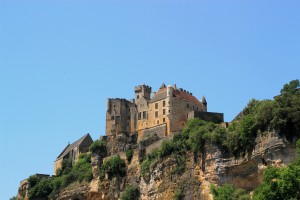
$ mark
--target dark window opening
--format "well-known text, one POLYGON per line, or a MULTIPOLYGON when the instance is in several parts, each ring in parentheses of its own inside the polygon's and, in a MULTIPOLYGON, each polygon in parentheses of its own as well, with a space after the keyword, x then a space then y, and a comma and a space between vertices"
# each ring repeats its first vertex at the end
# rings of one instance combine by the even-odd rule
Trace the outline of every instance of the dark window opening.
POLYGON ((138 115, 138 120, 141 120, 141 112, 139 112, 138 115))
POLYGON ((114 116, 112 116, 111 119, 114 120, 114 116))
POLYGON ((189 103, 187 103, 187 108, 189 108, 189 103))
POLYGON ((163 109, 163 115, 165 115, 165 109, 163 109))
POLYGON ((155 112, 155 116, 157 119, 158 115, 158 111, 155 112))
POLYGON ((155 103, 155 109, 158 109, 158 103, 155 103))
POLYGON ((159 120, 157 120, 157 124, 159 124, 159 120))
POLYGON ((147 114, 146 111, 143 111, 143 119, 146 119, 147 118, 147 114))
POLYGON ((139 95, 137 95, 137 99, 139 99, 139 95))
POLYGON ((194 104, 192 107, 193 111, 194 109, 194 104))
POLYGON ((163 118, 163 122, 165 122, 165 118, 163 118))
POLYGON ((163 101, 163 107, 165 107, 165 101, 163 101))

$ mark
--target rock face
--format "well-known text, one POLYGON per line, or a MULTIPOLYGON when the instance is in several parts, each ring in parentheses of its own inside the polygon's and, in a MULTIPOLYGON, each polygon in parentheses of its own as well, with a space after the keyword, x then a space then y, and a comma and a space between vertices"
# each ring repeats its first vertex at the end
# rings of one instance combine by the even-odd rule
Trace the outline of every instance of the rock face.
MULTIPOLYGON (((251 191, 262 182, 262 175, 265 168, 270 165, 277 166, 282 166, 287 164, 296 159, 296 151, 295 146, 274 132, 256 138, 256 145, 252 151, 243 156, 238 158, 230 157, 222 154, 221 147, 210 143, 206 143, 202 152, 195 157, 191 152, 187 152, 187 157, 185 165, 185 171, 180 175, 173 172, 177 165, 175 157, 168 157, 159 161, 153 166, 151 175, 146 179, 142 178, 140 171, 139 148, 135 149, 131 164, 126 161, 127 169, 127 174, 124 178, 119 177, 111 179, 99 180, 99 168, 103 162, 103 158, 95 154, 92 155, 92 168, 94 180, 91 183, 73 186, 61 192, 58 199, 63 200, 119 200, 122 194, 127 185, 138 185, 140 192, 140 200, 155 200, 174 199, 174 195, 179 193, 183 195, 183 199, 189 200, 193 199, 206 200, 212 200, 212 196, 209 188, 210 184, 214 184, 221 185, 225 183, 229 183, 241 188, 251 191)), ((125 141, 124 147, 128 147, 125 141)))
POLYGON ((220 184, 227 183, 235 185, 237 187, 243 188, 249 191, 254 189, 258 185, 262 182, 262 172, 268 165, 279 166, 287 164, 296 159, 296 151, 295 146, 290 144, 286 139, 281 137, 277 133, 272 132, 264 136, 256 137, 256 145, 251 153, 247 154, 243 157, 237 158, 224 158, 219 147, 210 144, 206 145, 206 155, 204 161, 204 172, 206 179, 213 183, 220 184))

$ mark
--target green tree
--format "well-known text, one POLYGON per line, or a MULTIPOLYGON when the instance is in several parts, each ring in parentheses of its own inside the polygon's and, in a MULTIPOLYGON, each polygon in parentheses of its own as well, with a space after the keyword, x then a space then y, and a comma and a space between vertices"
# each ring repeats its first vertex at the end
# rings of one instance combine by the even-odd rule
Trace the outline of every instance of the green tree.
POLYGON ((103 179, 103 173, 107 173, 109 177, 109 178, 118 177, 124 177, 126 174, 126 166, 125 161, 121 159, 119 155, 117 155, 112 157, 107 160, 106 159, 100 169, 101 178, 103 179))
POLYGON ((92 153, 100 154, 101 155, 105 156, 107 153, 107 149, 105 141, 101 140, 98 140, 94 141, 92 145, 89 147, 91 148, 89 148, 92 153))
POLYGON ((138 186, 134 185, 128 185, 122 193, 121 198, 121 200, 138 200, 139 198, 139 192, 140 194, 138 186))
POLYGON ((217 187, 213 185, 211 185, 210 189, 213 195, 214 199, 215 200, 250 200, 250 195, 246 193, 246 191, 240 188, 236 188, 233 186, 229 184, 225 184, 222 186, 217 187))
POLYGON ((132 149, 128 149, 127 151, 126 149, 126 157, 128 162, 130 163, 132 159, 133 155, 133 153, 134 153, 132 149))

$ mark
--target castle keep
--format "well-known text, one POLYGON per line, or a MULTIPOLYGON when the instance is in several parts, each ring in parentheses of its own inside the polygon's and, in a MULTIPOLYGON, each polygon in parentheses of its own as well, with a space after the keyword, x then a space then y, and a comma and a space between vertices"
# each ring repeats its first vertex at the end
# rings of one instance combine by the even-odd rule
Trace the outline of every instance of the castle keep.
POLYGON ((212 121, 218 123, 223 122, 223 113, 215 113, 207 112, 207 102, 204 96, 200 102, 192 93, 191 93, 181 88, 177 88, 176 85, 170 86, 172 85, 167 86, 163 83, 158 91, 152 93, 152 88, 144 84, 143 85, 139 85, 134 88, 135 98, 129 101, 125 99, 116 98, 107 100, 106 125, 106 136, 116 136, 121 133, 137 133, 139 137, 153 131, 161 137, 170 135, 173 133, 181 131, 186 124, 188 119, 191 119, 196 117, 208 121, 212 121))

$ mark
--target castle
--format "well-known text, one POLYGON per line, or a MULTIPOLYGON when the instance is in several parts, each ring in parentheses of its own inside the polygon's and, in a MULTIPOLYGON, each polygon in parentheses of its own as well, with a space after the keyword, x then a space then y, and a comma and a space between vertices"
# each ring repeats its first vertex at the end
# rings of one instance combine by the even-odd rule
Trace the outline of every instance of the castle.
MULTIPOLYGON (((200 102, 192 93, 181 88, 177 88, 176 85, 170 86, 162 84, 158 91, 152 93, 152 88, 144 84, 134 87, 135 99, 129 100, 118 98, 107 100, 106 123, 106 138, 108 151, 111 155, 122 152, 130 148, 134 148, 130 144, 137 143, 138 140, 140 150, 146 149, 155 143, 159 145, 163 138, 170 136, 177 132, 180 132, 184 127, 189 119, 196 118, 217 123, 223 122, 223 113, 217 113, 207 112, 207 102, 204 96, 200 102)), ((67 145, 54 162, 54 175, 58 169, 62 167, 63 160, 71 159, 73 164, 76 162, 80 153, 89 152, 89 146, 94 142, 88 133, 81 138, 73 143, 67 145)))
POLYGON ((158 127, 162 127, 162 133, 166 136, 170 135, 173 133, 181 131, 187 123, 187 120, 197 117, 206 121, 212 121, 218 123, 223 122, 223 113, 217 113, 207 112, 207 102, 204 96, 201 101, 200 101, 188 91, 173 85, 166 86, 165 84, 162 84, 158 91, 151 94, 152 88, 144 84, 136 86, 134 89, 136 98, 129 101, 125 99, 116 98, 107 100, 106 123, 106 136, 115 136, 121 133, 136 133, 140 136, 151 129, 158 127))

